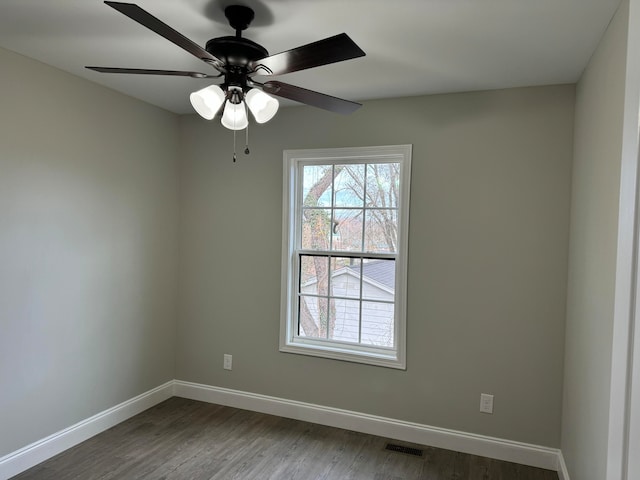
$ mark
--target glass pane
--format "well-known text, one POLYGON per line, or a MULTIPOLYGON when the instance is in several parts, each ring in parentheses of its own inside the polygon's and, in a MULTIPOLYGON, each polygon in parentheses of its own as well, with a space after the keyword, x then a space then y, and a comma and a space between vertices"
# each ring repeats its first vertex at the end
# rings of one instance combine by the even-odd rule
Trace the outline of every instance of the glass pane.
POLYGON ((304 337, 322 338, 325 339, 327 334, 326 330, 328 311, 328 299, 324 298, 301 295, 299 298, 299 336, 304 337))
POLYGON ((362 296, 364 299, 375 300, 394 301, 395 297, 395 260, 365 260, 362 266, 362 296))
POLYGON ((359 339, 359 330, 360 302, 352 300, 334 299, 331 303, 331 318, 329 335, 329 339, 357 343, 359 339))
POLYGON ((305 208, 302 212, 302 249, 315 250, 328 250, 331 228, 331 209, 309 209, 305 208))
POLYGON ((384 253, 393 253, 397 252, 397 242, 398 234, 397 229, 398 225, 397 216, 397 210, 391 209, 372 209, 366 211, 365 232, 365 251, 369 252, 384 253))
POLYGON ((340 251, 362 251, 363 211, 359 209, 336 209, 334 212, 333 227, 332 231, 333 239, 332 249, 340 251))
POLYGON ((318 207, 331 207, 333 167, 330 165, 310 165, 303 167, 302 201, 304 206, 318 207))
POLYGON ((328 271, 329 261, 328 257, 302 255, 300 258, 300 279, 299 292, 303 294, 322 295, 327 295, 328 281, 328 271))
POLYGON ((361 260, 357 259, 341 257, 332 257, 331 262, 332 296, 343 297, 360 298, 360 272, 361 260))
POLYGON ((366 203, 368 207, 387 208, 398 208, 399 201, 400 163, 384 163, 382 164, 371 164, 367 165, 366 195, 367 201, 366 203))
POLYGON ((365 344, 388 347, 394 347, 394 305, 390 304, 371 302, 362 302, 362 332, 361 343, 365 344))
POLYGON ((355 207, 362 208, 364 203, 365 164, 358 164, 356 165, 336 165, 335 168, 337 173, 335 180, 335 207, 355 207))

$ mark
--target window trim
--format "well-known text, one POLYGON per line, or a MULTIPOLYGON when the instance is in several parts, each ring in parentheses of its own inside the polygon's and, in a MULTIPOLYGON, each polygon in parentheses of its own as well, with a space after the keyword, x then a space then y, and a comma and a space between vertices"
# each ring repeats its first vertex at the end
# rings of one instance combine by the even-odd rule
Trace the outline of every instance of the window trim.
POLYGON ((410 184, 412 144, 400 145, 339 148, 292 150, 284 150, 283 155, 283 227, 281 278, 281 316, 279 350, 282 352, 307 355, 406 370, 406 332, 407 280, 410 184), (310 161, 333 163, 368 162, 400 162, 400 175, 401 189, 399 201, 398 238, 396 261, 396 276, 394 330, 397 347, 393 350, 349 344, 343 348, 338 341, 330 344, 323 340, 319 341, 309 338, 295 337, 293 316, 296 309, 296 296, 295 273, 297 266, 295 222, 300 213, 300 202, 298 202, 296 188, 299 172, 298 164, 310 161))

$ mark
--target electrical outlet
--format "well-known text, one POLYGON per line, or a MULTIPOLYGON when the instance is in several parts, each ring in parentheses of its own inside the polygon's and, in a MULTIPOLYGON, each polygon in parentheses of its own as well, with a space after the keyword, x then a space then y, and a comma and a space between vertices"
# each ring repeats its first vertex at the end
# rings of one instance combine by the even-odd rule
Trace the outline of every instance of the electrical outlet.
POLYGON ((494 396, 490 394, 486 394, 482 393, 481 395, 480 402, 480 412, 484 413, 493 414, 493 406, 494 396))
POLYGON ((223 367, 224 369, 228 370, 232 370, 232 355, 230 354, 224 354, 223 367))

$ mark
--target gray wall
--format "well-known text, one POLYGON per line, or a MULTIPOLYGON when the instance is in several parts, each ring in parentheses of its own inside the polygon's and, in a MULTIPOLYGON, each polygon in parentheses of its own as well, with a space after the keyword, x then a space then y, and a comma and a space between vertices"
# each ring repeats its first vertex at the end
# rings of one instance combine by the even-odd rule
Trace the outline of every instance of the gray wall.
MULTIPOLYGON (((180 322, 177 341, 177 379, 185 380, 391 417, 420 423, 554 447, 559 447, 563 362, 574 100, 574 86, 547 87, 372 101, 348 118, 305 107, 283 108, 274 121, 251 129, 251 157, 240 154, 237 164, 231 163, 233 133, 195 116, 181 117, 180 274, 180 322), (409 250, 407 371, 401 371, 278 352, 282 199, 282 149, 397 144, 414 144, 409 250), (479 414, 480 392, 495 394, 495 415, 479 414), (233 371, 222 370, 222 353, 233 353, 233 371)), ((238 135, 239 151, 243 151, 243 135, 238 135)))
POLYGON ((10 52, 0 49, 0 288, 0 457, 174 378, 174 345, 177 263, 177 169, 178 133, 176 116, 10 52))
POLYGON ((622 4, 577 86, 575 121, 575 154, 573 166, 571 221, 564 390, 562 432, 562 450, 572 478, 583 480, 600 480, 606 477, 607 448, 616 259, 625 77, 629 7, 626 0, 622 4))
POLYGON ((303 107, 283 108, 274 122, 251 128, 252 155, 231 163, 232 133, 194 116, 175 116, 2 49, 0 83, 0 307, 0 457, 173 378, 249 391, 537 444, 559 447, 574 93, 572 85, 372 101, 350 118, 303 107), (401 371, 289 354, 278 353, 283 149, 395 144, 414 144, 409 262, 408 369, 401 371), (480 392, 495 394, 495 414, 489 417, 478 412, 480 392), (222 353, 234 354, 234 371, 222 370, 222 353), (177 270, 178 228, 181 233, 179 275, 177 270))

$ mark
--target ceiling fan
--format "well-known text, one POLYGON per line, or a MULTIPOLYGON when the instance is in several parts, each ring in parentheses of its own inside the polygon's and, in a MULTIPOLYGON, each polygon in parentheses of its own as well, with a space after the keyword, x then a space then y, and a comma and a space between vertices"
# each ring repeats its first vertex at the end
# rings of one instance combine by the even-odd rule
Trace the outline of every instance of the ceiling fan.
POLYGON ((248 118, 245 103, 258 123, 264 123, 274 116, 278 108, 278 103, 274 96, 288 99, 337 113, 348 114, 359 108, 361 104, 277 81, 257 82, 252 78, 257 75, 270 76, 289 73, 364 56, 365 52, 345 33, 340 34, 286 51, 271 56, 263 46, 242 36, 242 31, 247 29, 255 15, 251 8, 243 5, 233 5, 225 7, 225 14, 236 35, 210 39, 203 48, 135 4, 107 1, 104 3, 165 38, 215 69, 215 74, 185 71, 87 66, 91 70, 106 73, 182 76, 196 78, 221 78, 223 83, 211 85, 191 94, 190 99, 195 110, 206 119, 213 119, 224 104, 222 124, 233 131, 247 128, 248 118))

